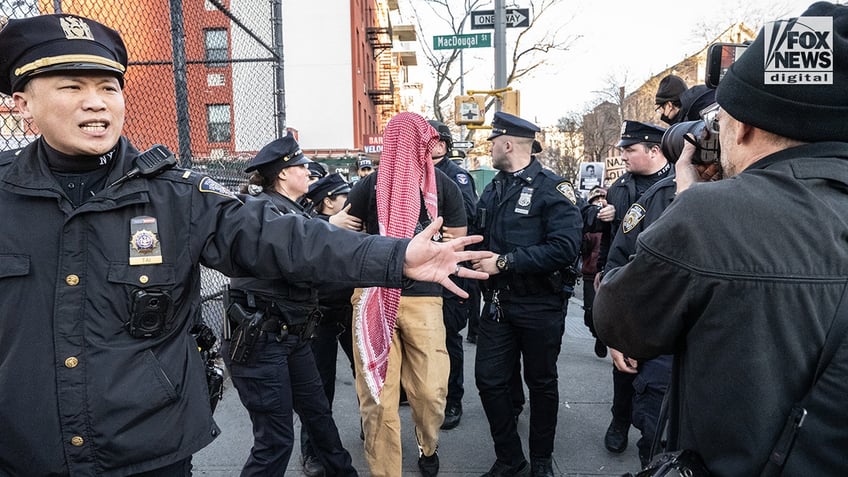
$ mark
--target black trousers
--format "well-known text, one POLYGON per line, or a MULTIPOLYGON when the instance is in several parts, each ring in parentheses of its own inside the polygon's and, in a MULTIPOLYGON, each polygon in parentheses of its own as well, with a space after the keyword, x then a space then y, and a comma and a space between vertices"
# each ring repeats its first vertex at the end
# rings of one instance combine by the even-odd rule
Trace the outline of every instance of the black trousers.
POLYGON ((476 383, 489 424, 498 462, 508 465, 519 465, 525 458, 513 413, 513 400, 515 365, 520 356, 524 366, 524 379, 528 389, 530 408, 530 422, 529 443, 530 457, 550 457, 553 451, 559 401, 557 361, 561 348, 561 332, 563 325, 563 301, 561 297, 545 295, 521 297, 527 301, 513 302, 501 296, 502 318, 498 321, 488 318, 480 319, 475 368, 476 383))
MULTIPOLYGON (((338 350, 340 346, 347 359, 351 370, 351 377, 355 374, 354 368, 352 338, 352 306, 348 303, 321 309, 323 316, 314 336, 310 343, 319 375, 323 384, 324 393, 331 408, 334 400, 338 350)), ((306 427, 301 426, 301 453, 305 456, 317 456, 312 446, 306 427)))
MULTIPOLYGON (((286 471, 292 451, 294 435, 293 424, 293 410, 299 415, 303 426, 307 428, 319 459, 331 475, 353 476, 358 475, 351 462, 351 456, 343 446, 316 367, 311 347, 296 336, 290 335, 278 342, 275 335, 264 332, 246 363, 234 363, 225 358, 241 401, 247 410, 253 425, 254 443, 241 476, 256 476, 281 475, 286 471)), ((229 342, 225 342, 223 352, 227 356, 229 342)))
POLYGON ((448 390, 446 400, 448 407, 452 404, 460 404, 464 395, 464 361, 463 338, 460 333, 465 327, 472 313, 471 300, 462 299, 456 296, 443 297, 443 316, 446 334, 446 347, 450 361, 450 371, 448 381, 448 390))

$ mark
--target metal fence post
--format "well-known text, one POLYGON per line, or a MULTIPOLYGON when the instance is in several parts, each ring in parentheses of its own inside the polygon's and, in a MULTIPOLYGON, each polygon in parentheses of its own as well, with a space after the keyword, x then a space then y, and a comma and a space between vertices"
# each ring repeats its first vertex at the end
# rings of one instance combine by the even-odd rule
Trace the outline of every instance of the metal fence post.
POLYGON ((176 121, 178 132, 180 166, 187 168, 192 167, 189 107, 187 73, 185 49, 185 33, 183 22, 182 0, 170 0, 171 35, 172 39, 174 85, 176 102, 176 121))

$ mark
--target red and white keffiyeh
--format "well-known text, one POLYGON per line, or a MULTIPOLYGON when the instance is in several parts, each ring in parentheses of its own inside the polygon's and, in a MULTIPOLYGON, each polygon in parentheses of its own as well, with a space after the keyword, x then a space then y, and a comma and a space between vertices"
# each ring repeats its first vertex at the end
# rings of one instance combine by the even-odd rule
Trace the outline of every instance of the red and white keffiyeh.
MULTIPOLYGON (((427 212, 431 220, 437 217, 437 191, 431 153, 439 138, 437 131, 421 116, 411 112, 403 112, 390 119, 383 134, 383 149, 378 170, 376 190, 377 212, 380 234, 389 237, 409 238, 413 236, 419 219, 422 194, 427 212)), ((378 403, 387 373, 389 351, 396 321, 401 293, 401 289, 372 287, 364 290, 357 309, 355 336, 363 364, 364 378, 372 395, 378 403)))

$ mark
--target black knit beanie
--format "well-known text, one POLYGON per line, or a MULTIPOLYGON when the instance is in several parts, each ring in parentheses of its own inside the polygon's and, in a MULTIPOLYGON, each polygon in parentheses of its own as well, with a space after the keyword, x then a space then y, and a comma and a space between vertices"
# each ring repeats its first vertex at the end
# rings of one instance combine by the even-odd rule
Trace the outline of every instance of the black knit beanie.
POLYGON ((835 141, 848 142, 848 7, 827 2, 818 2, 811 5, 799 18, 779 21, 767 25, 739 59, 732 64, 718 86, 716 98, 721 107, 739 121, 781 136, 806 142, 835 141), (832 17, 832 30, 828 31, 826 23, 805 17, 832 17))
POLYGON ((655 102, 657 105, 661 105, 669 101, 675 102, 680 100, 681 94, 688 89, 687 85, 683 79, 675 75, 668 75, 660 81, 657 92, 655 96, 655 102))

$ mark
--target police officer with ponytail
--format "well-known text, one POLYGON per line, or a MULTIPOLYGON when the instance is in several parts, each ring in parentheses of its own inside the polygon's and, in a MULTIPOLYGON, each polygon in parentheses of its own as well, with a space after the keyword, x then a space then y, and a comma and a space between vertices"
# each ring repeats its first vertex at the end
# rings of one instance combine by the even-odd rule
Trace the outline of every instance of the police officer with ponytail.
MULTIPOLYGON (((310 447, 318 461, 314 465, 324 467, 328 475, 357 475, 349 454, 342 445, 309 343, 320 319, 317 289, 308 284, 258 278, 232 278, 228 297, 227 314, 232 332, 224 347, 225 360, 242 403, 248 411, 253 424, 254 444, 241 476, 260 476, 285 473, 293 447, 293 411, 297 412, 310 438, 310 447)), ((308 215, 300 204, 300 199, 308 192, 310 171, 307 164, 311 163, 290 133, 262 148, 244 171, 252 173, 243 192, 272 202, 282 214, 308 215)))

